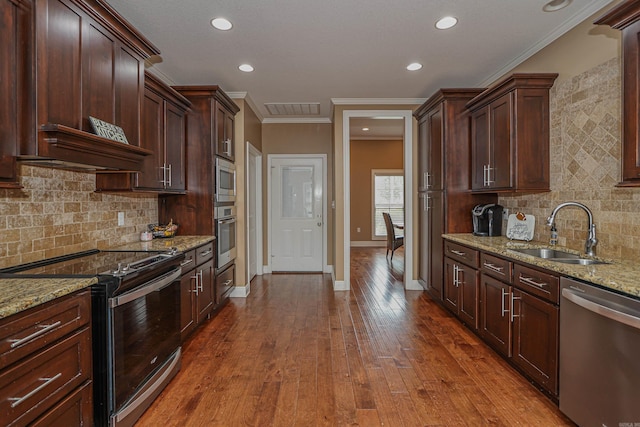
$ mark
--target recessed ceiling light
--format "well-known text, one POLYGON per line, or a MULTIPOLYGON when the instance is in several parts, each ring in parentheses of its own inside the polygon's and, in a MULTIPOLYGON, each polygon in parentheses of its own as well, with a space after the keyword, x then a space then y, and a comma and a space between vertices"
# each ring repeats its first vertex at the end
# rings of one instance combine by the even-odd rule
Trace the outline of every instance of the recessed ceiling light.
POLYGON ((367 127, 364 127, 363 126, 362 131, 368 131, 371 130, 367 127))
POLYGON ((456 17, 446 16, 437 21, 435 25, 437 29, 448 29, 456 25, 458 21, 456 17))
POLYGON ((412 71, 420 70, 423 66, 422 64, 418 63, 410 63, 406 68, 407 70, 412 71))
POLYGON ((254 67, 249 64, 242 64, 238 67, 241 71, 246 72, 250 72, 254 71, 254 67))
POLYGON ((545 4, 542 9, 546 12, 552 12, 560 10, 570 5, 572 1, 573 0, 552 0, 545 4))
POLYGON ((232 23, 228 20, 225 18, 216 18, 212 19, 211 24, 214 28, 225 31, 230 30, 232 27, 232 23))

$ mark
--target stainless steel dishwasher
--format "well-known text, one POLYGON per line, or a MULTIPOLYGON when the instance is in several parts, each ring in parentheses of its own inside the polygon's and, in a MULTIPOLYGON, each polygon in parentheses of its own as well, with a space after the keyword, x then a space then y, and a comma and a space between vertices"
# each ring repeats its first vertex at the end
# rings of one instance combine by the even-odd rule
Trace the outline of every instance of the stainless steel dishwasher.
POLYGON ((560 354, 559 403, 560 410, 580 426, 615 427, 640 425, 640 300, 625 296, 576 280, 561 278, 560 326, 560 354))

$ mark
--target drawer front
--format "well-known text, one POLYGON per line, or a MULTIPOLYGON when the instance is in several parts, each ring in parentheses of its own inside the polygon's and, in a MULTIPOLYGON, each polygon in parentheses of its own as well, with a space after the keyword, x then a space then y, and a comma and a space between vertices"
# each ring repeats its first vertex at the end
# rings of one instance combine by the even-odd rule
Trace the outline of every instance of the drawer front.
POLYGON ((186 252, 185 253, 185 259, 181 262, 182 274, 184 274, 192 270, 196 267, 196 251, 197 250, 193 249, 186 252))
POLYGON ((484 253, 482 253, 481 256, 480 266, 483 272, 506 283, 511 283, 512 273, 512 262, 505 259, 484 253))
POLYGON ((457 261, 461 262, 474 268, 478 268, 479 255, 479 251, 474 249, 445 240, 444 247, 445 245, 445 256, 457 261))
POLYGON ((540 297, 555 304, 559 304, 559 277, 555 275, 517 264, 514 269, 514 286, 529 293, 540 297))
POLYGON ((33 423, 30 427, 54 427, 89 426, 93 425, 93 411, 92 384, 89 380, 80 389, 76 390, 59 403, 44 415, 33 423))
POLYGON ((228 295, 231 291, 235 285, 235 265, 231 265, 231 266, 216 276, 216 303, 221 303, 228 295))
POLYGON ((207 244, 199 247, 195 249, 196 255, 196 265, 199 265, 213 258, 214 250, 214 241, 207 244))
POLYGON ((29 423, 52 407, 72 391, 80 386, 91 377, 91 334, 89 326, 29 358, 0 373, 0 412, 9 426, 13 423, 23 425, 29 423))
POLYGON ((0 367, 5 367, 21 359, 90 322, 91 299, 89 290, 84 290, 79 293, 58 299, 18 314, 9 317, 0 321, 0 367))

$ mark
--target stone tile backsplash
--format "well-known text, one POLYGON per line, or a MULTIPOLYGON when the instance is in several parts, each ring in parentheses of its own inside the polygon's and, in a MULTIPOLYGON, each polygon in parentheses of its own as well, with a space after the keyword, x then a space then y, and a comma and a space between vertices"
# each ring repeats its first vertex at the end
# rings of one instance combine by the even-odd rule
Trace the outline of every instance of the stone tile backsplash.
POLYGON ((4 267, 38 260, 68 253, 96 248, 100 249, 115 245, 137 241, 141 231, 145 230, 148 223, 157 223, 157 196, 146 194, 117 194, 95 193, 95 176, 92 174, 25 165, 20 165, 21 182, 24 188, 20 190, 0 190, 0 267, 4 267), (124 212, 125 226, 117 226, 117 212, 124 212))
MULTIPOLYGON (((551 141, 550 163, 551 169, 551 192, 531 195, 501 196, 498 201, 512 212, 519 211, 536 216, 535 240, 549 241, 549 229, 546 225, 546 219, 557 204, 567 201, 583 202, 592 211, 598 237, 597 254, 606 257, 636 257, 640 250, 640 189, 620 188, 614 187, 620 180, 621 139, 621 85, 620 58, 615 58, 569 80, 557 82, 550 93, 551 141)), ((557 214, 556 221, 559 237, 559 245, 582 250, 587 234, 587 215, 579 208, 565 208, 557 214)))

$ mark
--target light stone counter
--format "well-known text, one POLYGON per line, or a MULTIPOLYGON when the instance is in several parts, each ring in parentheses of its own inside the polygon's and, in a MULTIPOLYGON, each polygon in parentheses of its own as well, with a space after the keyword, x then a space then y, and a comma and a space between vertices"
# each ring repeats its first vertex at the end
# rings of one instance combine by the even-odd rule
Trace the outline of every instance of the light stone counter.
POLYGON ((534 248, 551 248, 579 254, 578 251, 533 241, 529 242, 510 240, 504 236, 498 237, 491 237, 475 236, 471 234, 444 234, 443 238, 458 243, 525 263, 589 282, 623 293, 636 298, 640 298, 640 263, 636 260, 596 258, 610 263, 608 264, 600 264, 584 265, 568 264, 546 260, 535 256, 518 253, 511 249, 534 248))
MULTIPOLYGON (((97 283, 97 278, 48 278, 44 279, 24 278, 2 278, 0 282, 0 319, 30 308, 69 294, 97 283)), ((164 251, 174 247, 181 251, 186 251, 210 242, 214 240, 214 236, 178 236, 167 239, 157 239, 147 242, 136 242, 111 248, 115 250, 148 251, 164 251)))

